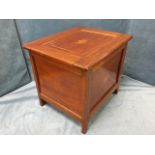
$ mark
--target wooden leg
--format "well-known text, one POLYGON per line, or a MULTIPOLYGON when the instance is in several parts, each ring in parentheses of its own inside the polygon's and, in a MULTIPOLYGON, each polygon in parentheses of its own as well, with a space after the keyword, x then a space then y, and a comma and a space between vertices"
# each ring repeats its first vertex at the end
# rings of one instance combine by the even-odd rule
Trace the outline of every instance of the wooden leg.
POLYGON ((89 109, 90 101, 90 86, 91 78, 90 74, 91 75, 90 71, 86 72, 85 73, 85 77, 84 75, 85 79, 84 77, 86 87, 84 88, 85 90, 84 101, 85 99, 84 103, 83 112, 82 121, 81 126, 82 124, 82 128, 81 132, 84 134, 86 134, 86 133, 88 129, 89 120, 90 116, 89 118, 90 110, 89 112, 90 108, 89 109))
POLYGON ((88 129, 88 120, 84 120, 82 123, 82 131, 80 131, 84 134, 86 134, 86 133, 88 129))
POLYGON ((125 57, 127 46, 126 44, 126 46, 123 50, 122 53, 122 57, 120 61, 118 74, 117 79, 117 84, 118 86, 114 92, 114 94, 117 94, 118 92, 120 83, 121 75, 123 69, 123 65, 125 57))
POLYGON ((119 88, 118 86, 114 92, 114 94, 117 94, 119 90, 119 88))
POLYGON ((43 106, 47 103, 46 102, 40 98, 39 101, 40 101, 40 105, 43 106))

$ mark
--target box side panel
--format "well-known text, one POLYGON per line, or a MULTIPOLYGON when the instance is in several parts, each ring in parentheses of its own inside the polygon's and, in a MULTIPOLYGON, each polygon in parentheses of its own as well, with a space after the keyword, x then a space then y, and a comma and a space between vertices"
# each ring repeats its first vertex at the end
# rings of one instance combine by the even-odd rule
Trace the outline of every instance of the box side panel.
POLYGON ((85 83, 84 76, 82 75, 75 74, 75 73, 68 70, 65 67, 57 65, 58 64, 53 63, 50 61, 39 56, 34 56, 34 58, 37 70, 39 76, 39 80, 40 90, 42 94, 43 94, 67 108, 77 114, 81 116, 82 115, 82 111, 84 99, 84 88, 83 90, 85 83))
POLYGON ((96 69, 92 71, 91 76, 92 81, 90 87, 91 91, 90 102, 90 109, 91 109, 102 100, 102 99, 108 92, 109 91, 114 87, 117 82, 118 71, 120 66, 121 57, 122 57, 123 50, 120 50, 113 54, 113 56, 112 56, 106 60, 105 59, 105 63, 103 63, 96 68, 96 69))

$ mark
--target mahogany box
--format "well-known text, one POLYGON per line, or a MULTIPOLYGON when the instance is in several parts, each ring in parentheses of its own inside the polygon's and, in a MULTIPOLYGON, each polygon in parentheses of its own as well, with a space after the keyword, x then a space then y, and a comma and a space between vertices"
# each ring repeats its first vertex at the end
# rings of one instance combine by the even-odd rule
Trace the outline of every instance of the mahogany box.
POLYGON ((82 126, 82 133, 87 133, 89 119, 94 115, 111 95, 118 92, 119 85, 120 81, 120 76, 122 72, 124 60, 126 52, 128 41, 132 39, 130 35, 113 32, 103 30, 99 30, 82 26, 78 26, 65 31, 36 40, 29 43, 25 43, 23 47, 29 50, 30 58, 38 92, 39 99, 42 106, 47 102, 80 122, 82 126))

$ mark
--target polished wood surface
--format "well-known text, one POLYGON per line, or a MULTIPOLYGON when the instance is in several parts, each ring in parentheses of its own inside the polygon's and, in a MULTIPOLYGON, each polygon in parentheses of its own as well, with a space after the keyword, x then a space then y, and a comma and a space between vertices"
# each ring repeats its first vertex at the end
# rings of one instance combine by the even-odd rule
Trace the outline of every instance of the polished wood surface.
POLYGON ((58 60, 61 62, 67 63, 74 66, 83 69, 87 69, 86 70, 105 58, 115 50, 127 42, 132 38, 130 37, 132 36, 119 33, 106 31, 104 30, 98 30, 86 27, 79 26, 54 35, 51 35, 47 37, 25 44, 24 47, 35 52, 35 53, 49 57, 54 61, 54 60, 58 60))
POLYGON ((92 93, 90 97, 91 97, 90 102, 91 109, 96 103, 100 102, 99 101, 108 90, 113 87, 116 83, 117 76, 119 64, 121 59, 121 56, 123 51, 121 50, 113 55, 112 58, 108 59, 107 62, 106 62, 99 67, 93 71, 91 72, 92 80, 91 84, 90 85, 91 93, 92 93))
POLYGON ((132 36, 124 34, 102 30, 98 30, 86 27, 80 26, 52 35, 48 36, 32 42, 25 44, 23 47, 29 50, 32 67, 37 87, 40 104, 43 105, 47 102, 77 120, 81 122, 82 126, 82 132, 85 133, 87 132, 88 125, 90 117, 98 111, 103 104, 105 104, 107 99, 111 96, 113 92, 117 93, 119 88, 120 76, 123 69, 123 64, 125 57, 126 49, 128 41, 132 38, 132 36))
POLYGON ((84 84, 84 76, 75 74, 63 68, 56 65, 51 62, 46 60, 46 59, 39 57, 34 57, 35 62, 37 69, 40 81, 40 88, 41 88, 40 92, 52 98, 56 101, 59 102, 66 107, 71 110, 80 115, 82 114, 82 106, 84 101, 83 97, 84 91, 82 88, 84 84))

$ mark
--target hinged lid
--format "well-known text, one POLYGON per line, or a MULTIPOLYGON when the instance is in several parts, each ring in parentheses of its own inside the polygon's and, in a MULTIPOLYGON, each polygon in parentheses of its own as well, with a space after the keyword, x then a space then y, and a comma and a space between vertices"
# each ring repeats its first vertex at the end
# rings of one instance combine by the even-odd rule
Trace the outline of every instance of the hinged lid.
POLYGON ((83 69, 88 69, 95 64, 113 52, 122 45, 127 43, 132 37, 129 35, 113 32, 103 30, 99 30, 81 26, 80 26, 52 35, 48 36, 32 42, 26 44, 25 43, 23 47, 30 50, 38 53, 38 54, 45 55, 53 59, 55 59, 69 64, 83 69))

